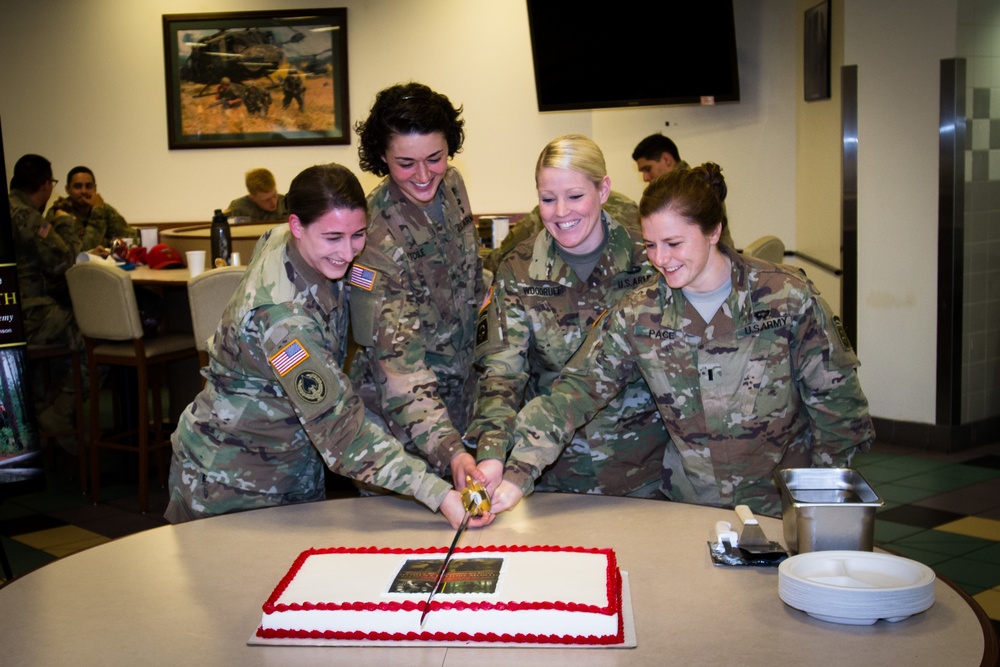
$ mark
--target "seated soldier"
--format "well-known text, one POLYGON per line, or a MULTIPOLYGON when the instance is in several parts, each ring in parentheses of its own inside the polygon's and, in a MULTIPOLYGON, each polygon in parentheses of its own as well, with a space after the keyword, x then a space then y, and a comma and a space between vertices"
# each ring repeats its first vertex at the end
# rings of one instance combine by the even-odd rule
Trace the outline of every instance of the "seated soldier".
MULTIPOLYGON (((72 215, 62 210, 55 211, 50 221, 41 215, 57 181, 53 179, 50 161, 41 156, 28 153, 16 162, 10 184, 9 202, 14 242, 14 249, 26 340, 32 344, 61 344, 82 350, 82 340, 73 315, 64 276, 80 249, 80 241, 72 215)), ((38 423, 48 431, 62 431, 72 427, 74 403, 71 370, 67 367, 61 383, 53 383, 58 388, 54 396, 35 396, 38 423)), ((59 445, 75 453, 76 442, 69 438, 59 438, 59 445)))
POLYGON ((131 245, 138 243, 139 232, 131 227, 116 209, 104 201, 96 186, 96 180, 92 170, 85 166, 76 166, 68 172, 66 187, 67 196, 58 198, 47 213, 46 217, 51 221, 58 214, 62 212, 70 214, 75 221, 82 251, 95 251, 105 257, 112 247, 114 240, 120 238, 127 239, 131 245))
POLYGON ((285 202, 285 196, 278 193, 274 176, 268 169, 258 168, 247 172, 245 181, 248 194, 231 202, 225 211, 228 216, 247 218, 246 222, 276 221, 286 221, 289 215, 285 202))

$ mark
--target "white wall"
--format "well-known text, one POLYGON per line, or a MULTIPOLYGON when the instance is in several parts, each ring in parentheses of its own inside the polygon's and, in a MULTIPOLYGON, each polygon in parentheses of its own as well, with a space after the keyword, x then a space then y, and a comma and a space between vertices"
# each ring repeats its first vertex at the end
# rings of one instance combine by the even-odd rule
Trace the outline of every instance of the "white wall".
MULTIPOLYGON (((790 239, 794 233, 793 192, 793 65, 784 52, 792 46, 791 0, 736 2, 744 102, 712 108, 680 107, 539 114, 536 103, 524 0, 346 0, 334 4, 347 7, 351 122, 364 118, 377 90, 394 83, 417 79, 443 92, 465 109, 467 140, 455 162, 466 178, 474 208, 479 213, 527 211, 535 204, 532 166, 544 143, 561 134, 579 132, 592 136, 605 150, 614 187, 638 200, 643 185, 630 158, 632 148, 644 135, 661 130, 677 140, 683 156, 691 162, 717 161, 732 184, 729 206, 735 240, 742 245, 767 232, 790 239)), ((70 3, 59 0, 0 0, 0 90, 5 91, 0 101, 8 175, 19 155, 33 151, 51 159, 58 178, 78 163, 94 168, 102 193, 131 223, 208 220, 212 211, 243 192, 243 172, 265 165, 275 173, 282 191, 301 168, 320 162, 339 161, 357 170, 356 136, 350 146, 192 150, 168 151, 161 15, 166 14, 318 7, 332 3, 312 0, 107 0, 70 3)), ((359 173, 367 189, 377 180, 359 173)), ((644 49, 636 48, 636 57, 650 57, 644 49)))
POLYGON ((955 57, 957 23, 955 2, 920 2, 918 11, 911 0, 845 0, 845 64, 858 66, 859 257, 858 344, 863 363, 860 378, 876 415, 923 423, 935 423, 938 157, 938 131, 941 59, 955 57))

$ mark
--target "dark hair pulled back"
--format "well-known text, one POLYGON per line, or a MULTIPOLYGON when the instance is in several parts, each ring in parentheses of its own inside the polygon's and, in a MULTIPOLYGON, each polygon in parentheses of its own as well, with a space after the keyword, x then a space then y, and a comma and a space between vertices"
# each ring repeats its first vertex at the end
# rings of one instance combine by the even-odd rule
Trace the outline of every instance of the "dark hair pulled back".
POLYGON ((365 194, 361 185, 357 178, 347 167, 334 163, 312 166, 299 173, 291 182, 286 198, 286 203, 290 213, 296 215, 303 226, 307 226, 330 211, 336 209, 367 209, 365 194))
POLYGON ((714 163, 706 163, 693 168, 684 169, 677 168, 657 178, 646 187, 639 204, 639 214, 642 219, 660 211, 669 210, 697 224, 705 236, 712 234, 721 222, 723 231, 728 225, 725 204, 727 189, 721 166, 714 163))

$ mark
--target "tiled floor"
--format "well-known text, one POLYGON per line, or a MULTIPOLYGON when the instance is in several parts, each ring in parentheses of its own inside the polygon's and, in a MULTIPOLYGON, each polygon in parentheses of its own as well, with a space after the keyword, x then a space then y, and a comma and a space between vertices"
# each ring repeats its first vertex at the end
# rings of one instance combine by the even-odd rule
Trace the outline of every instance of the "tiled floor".
MULTIPOLYGON (((1000 634, 1000 444, 956 455, 939 455, 880 444, 854 463, 886 504, 875 516, 875 541, 878 546, 926 564, 961 587, 983 607, 1000 634)), ((136 485, 131 463, 122 466, 123 472, 103 476, 102 503, 93 506, 69 475, 72 465, 64 458, 56 459, 57 468, 49 474, 49 487, 44 492, 12 498, 0 504, 0 537, 17 577, 54 560, 132 533, 167 524, 161 517, 166 505, 166 492, 152 485, 149 513, 139 514, 136 485)), ((331 478, 330 495, 353 495, 353 488, 331 478)))

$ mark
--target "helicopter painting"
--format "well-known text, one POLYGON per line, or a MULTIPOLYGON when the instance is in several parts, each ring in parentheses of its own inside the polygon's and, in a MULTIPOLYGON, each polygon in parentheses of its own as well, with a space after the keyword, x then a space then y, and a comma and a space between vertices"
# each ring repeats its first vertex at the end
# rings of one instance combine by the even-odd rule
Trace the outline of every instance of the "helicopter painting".
MULTIPOLYGON (((239 30, 222 29, 207 37, 196 41, 190 33, 184 36, 192 51, 181 67, 181 79, 188 81, 205 84, 216 83, 225 77, 238 81, 267 75, 281 67, 285 57, 282 45, 277 43, 273 31, 256 28, 239 30)), ((290 41, 300 41, 305 37, 297 30, 290 41)))
POLYGON ((307 15, 296 12, 254 12, 164 16, 164 38, 167 45, 168 99, 171 147, 216 147, 232 145, 284 145, 290 143, 347 143, 346 14, 344 8, 331 8, 307 15))

